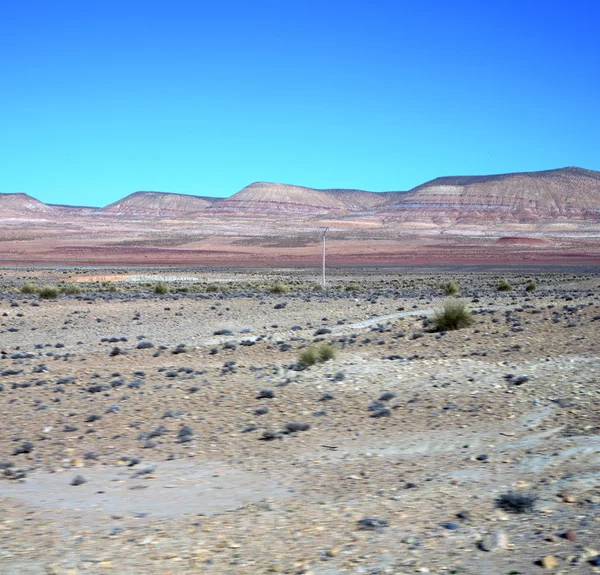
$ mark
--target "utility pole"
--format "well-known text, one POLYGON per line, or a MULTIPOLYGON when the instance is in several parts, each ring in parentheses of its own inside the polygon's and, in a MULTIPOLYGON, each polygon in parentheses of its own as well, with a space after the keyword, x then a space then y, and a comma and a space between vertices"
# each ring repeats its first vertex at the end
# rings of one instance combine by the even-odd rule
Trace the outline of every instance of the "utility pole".
POLYGON ((322 233, 323 244, 322 251, 322 286, 325 287, 326 285, 326 235, 329 228, 325 227, 322 233))

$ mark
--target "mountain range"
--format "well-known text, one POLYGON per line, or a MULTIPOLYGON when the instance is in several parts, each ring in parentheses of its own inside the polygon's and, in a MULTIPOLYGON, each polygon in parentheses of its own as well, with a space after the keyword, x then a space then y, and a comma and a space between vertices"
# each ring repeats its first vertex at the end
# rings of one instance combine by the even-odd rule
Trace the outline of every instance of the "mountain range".
POLYGON ((46 204, 26 194, 20 193, 0 193, 0 217, 8 218, 57 217, 172 218, 193 218, 200 215, 214 215, 222 218, 233 215, 286 213, 300 216, 339 215, 367 215, 380 214, 403 220, 459 221, 515 221, 526 222, 550 219, 573 219, 600 220, 600 172, 573 167, 553 170, 481 176, 461 176, 441 177, 422 184, 408 191, 374 192, 352 189, 316 189, 286 184, 262 182, 252 183, 228 198, 223 198, 151 191, 138 191, 104 207, 89 207, 46 204))
POLYGON ((104 207, 49 205, 23 193, 0 194, 0 265, 48 264, 57 265, 186 265, 245 266, 319 265, 322 229, 329 228, 327 248, 330 261, 339 265, 381 265, 473 263, 547 263, 600 265, 600 172, 571 167, 553 170, 483 176, 457 176, 436 178, 407 191, 374 192, 354 189, 318 189, 279 183, 255 182, 227 198, 148 191, 138 191, 104 207))

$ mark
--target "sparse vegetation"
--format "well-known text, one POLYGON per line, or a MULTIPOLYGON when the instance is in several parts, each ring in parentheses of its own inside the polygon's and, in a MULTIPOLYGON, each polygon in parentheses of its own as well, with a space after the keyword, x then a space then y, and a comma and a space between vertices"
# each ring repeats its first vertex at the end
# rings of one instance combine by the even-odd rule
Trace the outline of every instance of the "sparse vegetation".
POLYGON ((513 287, 506 279, 501 279, 497 287, 498 291, 505 292, 512 291, 513 287))
POLYGON ((445 283, 444 283, 440 286, 446 296, 452 296, 457 294, 459 290, 457 285, 455 281, 450 281, 445 283))
POLYGON ((474 320, 472 312, 468 308, 465 302, 458 300, 450 300, 445 302, 444 307, 436 312, 433 317, 432 324, 435 331, 447 331, 460 329, 468 327, 473 324, 474 320))
POLYGON ((336 350, 334 346, 330 344, 322 344, 318 349, 317 354, 318 352, 318 357, 321 362, 325 362, 335 358, 336 356, 336 350))
POLYGON ((82 294, 83 291, 79 285, 73 283, 69 283, 61 287, 60 292, 66 295, 78 295, 82 294))
POLYGON ((38 290, 38 288, 31 282, 26 282, 26 283, 22 285, 20 289, 21 293, 26 294, 36 294, 38 290))
POLYGON ((277 282, 270 287, 269 291, 274 294, 283 294, 288 292, 289 291, 289 287, 281 282, 277 282))
POLYGON ((334 346, 330 344, 324 343, 317 348, 311 346, 300 353, 298 364, 304 368, 314 365, 319 362, 323 363, 336 357, 336 350, 334 346))
POLYGON ((360 288, 359 284, 353 281, 346 286, 346 291, 358 291, 360 288))
POLYGON ((525 290, 529 292, 531 291, 535 291, 537 288, 537 286, 534 280, 530 280, 526 285, 525 290))
POLYGON ((219 291, 219 287, 218 285, 213 283, 206 286, 206 292, 213 293, 219 291))
POLYGON ((302 367, 306 367, 311 366, 316 364, 318 360, 318 356, 317 352, 315 348, 311 347, 304 350, 300 353, 299 359, 299 363, 302 367))
POLYGON ((59 291, 57 287, 48 285, 46 285, 38 289, 38 295, 43 299, 55 299, 59 296, 59 291))
POLYGON ((155 294, 164 295, 169 293, 170 289, 168 283, 163 281, 159 281, 161 282, 156 283, 154 287, 154 292, 155 294))

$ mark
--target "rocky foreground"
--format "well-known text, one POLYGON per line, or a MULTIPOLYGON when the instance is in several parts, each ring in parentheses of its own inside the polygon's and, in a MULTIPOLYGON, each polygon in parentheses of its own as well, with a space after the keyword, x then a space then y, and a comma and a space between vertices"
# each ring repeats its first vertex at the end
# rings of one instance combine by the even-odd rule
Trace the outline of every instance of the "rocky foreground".
POLYGON ((314 271, 249 272, 143 271, 138 278, 117 269, 92 278, 89 270, 4 270, 0 270, 0 572, 4 574, 97 574, 278 573, 328 575, 347 573, 382 574, 437 573, 473 574, 600 573, 600 308, 596 270, 461 271, 336 270, 326 290, 316 288, 314 271), (475 313, 473 325, 454 331, 435 331, 432 316, 446 299, 439 282, 457 281, 461 297, 475 313), (63 287, 57 300, 21 293, 25 282, 63 287), (310 347, 317 350, 316 364, 308 366, 299 359, 310 347), (504 277, 512 290, 498 291, 504 277))

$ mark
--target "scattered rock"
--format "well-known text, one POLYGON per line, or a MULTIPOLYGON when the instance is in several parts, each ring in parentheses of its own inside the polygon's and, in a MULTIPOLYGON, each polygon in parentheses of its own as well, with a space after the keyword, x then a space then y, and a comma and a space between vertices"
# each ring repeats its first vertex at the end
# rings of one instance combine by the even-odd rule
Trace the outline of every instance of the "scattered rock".
POLYGON ((369 530, 371 531, 380 530, 388 526, 390 522, 386 519, 383 519, 371 517, 367 517, 357 521, 358 529, 363 530, 369 530))
POLYGON ((558 561, 555 557, 551 555, 547 555, 547 556, 542 557, 539 562, 541 566, 545 569, 553 569, 558 565, 558 561))
POLYGON ((508 549, 508 538, 505 533, 500 531, 488 534, 483 537, 480 543, 480 547, 483 551, 490 552, 502 549, 508 549))

